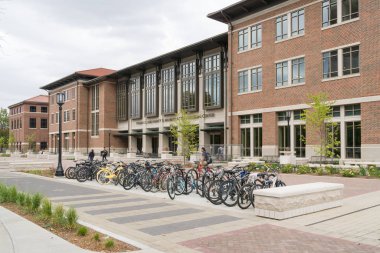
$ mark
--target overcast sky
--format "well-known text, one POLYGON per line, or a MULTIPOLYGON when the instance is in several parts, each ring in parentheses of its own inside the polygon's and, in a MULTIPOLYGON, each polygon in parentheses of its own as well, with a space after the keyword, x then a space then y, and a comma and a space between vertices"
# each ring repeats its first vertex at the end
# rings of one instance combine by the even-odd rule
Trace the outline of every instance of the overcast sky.
POLYGON ((212 12, 236 2, 238 0, 0 0, 0 107, 5 107, 36 95, 45 94, 39 87, 79 70, 103 67, 114 69, 120 69, 139 62, 176 49, 223 32, 227 31, 227 26, 206 17, 208 13, 212 12))

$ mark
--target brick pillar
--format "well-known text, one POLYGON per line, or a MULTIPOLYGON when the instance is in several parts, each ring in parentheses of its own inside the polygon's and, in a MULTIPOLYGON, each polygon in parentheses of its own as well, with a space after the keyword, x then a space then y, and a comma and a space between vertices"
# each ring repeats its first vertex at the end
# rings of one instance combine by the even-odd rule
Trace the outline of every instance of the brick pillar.
POLYGON ((379 158, 380 150, 380 116, 379 118, 380 110, 380 101, 375 102, 361 103, 361 156, 362 160, 367 161, 380 161, 380 156, 379 158))
POLYGON ((264 113, 262 114, 263 122, 263 143, 262 154, 263 156, 267 156, 278 155, 278 131, 276 113, 274 112, 270 112, 268 113, 264 113))

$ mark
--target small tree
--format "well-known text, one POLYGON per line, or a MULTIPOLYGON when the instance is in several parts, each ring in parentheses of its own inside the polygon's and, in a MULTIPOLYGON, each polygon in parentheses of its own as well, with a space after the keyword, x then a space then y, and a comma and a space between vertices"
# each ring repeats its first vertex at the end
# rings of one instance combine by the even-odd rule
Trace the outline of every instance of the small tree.
POLYGON ((29 150, 33 150, 34 151, 36 143, 36 141, 35 143, 36 138, 35 134, 31 134, 26 136, 26 142, 27 140, 29 150))
POLYGON ((196 151, 198 146, 198 137, 197 139, 198 126, 192 123, 192 120, 196 118, 189 115, 186 110, 181 110, 181 112, 176 115, 177 117, 176 121, 170 126, 170 130, 171 134, 175 137, 175 144, 177 144, 180 149, 180 153, 184 158, 184 165, 187 157, 188 159, 192 152, 196 151))
POLYGON ((13 132, 12 132, 9 134, 8 145, 12 152, 13 150, 14 152, 13 148, 14 148, 15 141, 16 143, 15 137, 13 132))
POLYGON ((7 109, 1 108, 0 109, 0 129, 8 129, 9 123, 9 118, 7 109))
POLYGON ((324 93, 320 93, 313 95, 307 95, 311 101, 308 105, 312 108, 305 110, 301 117, 306 123, 310 128, 311 132, 320 140, 319 146, 316 148, 316 152, 320 155, 320 164, 321 166, 323 156, 328 157, 334 157, 336 154, 336 148, 340 143, 337 138, 336 129, 337 123, 332 122, 332 105, 334 102, 328 101, 328 96, 324 93))

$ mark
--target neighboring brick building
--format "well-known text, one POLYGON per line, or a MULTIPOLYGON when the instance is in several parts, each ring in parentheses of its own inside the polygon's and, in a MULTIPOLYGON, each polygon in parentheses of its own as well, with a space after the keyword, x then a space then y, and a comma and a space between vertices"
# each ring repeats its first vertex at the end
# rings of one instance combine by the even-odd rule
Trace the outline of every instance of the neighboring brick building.
POLYGON ((380 17, 379 1, 374 0, 292 0, 288 1, 278 0, 246 0, 232 5, 207 16, 229 25, 229 66, 228 77, 229 111, 232 115, 229 121, 230 144, 243 144, 242 155, 249 157, 259 157, 263 155, 278 155, 282 150, 291 149, 300 159, 314 155, 314 147, 318 142, 310 133, 309 129, 300 118, 300 111, 307 108, 308 94, 327 93, 330 100, 335 102, 333 116, 339 127, 340 155, 341 159, 361 159, 369 161, 379 160, 380 146, 380 17), (287 125, 286 112, 290 112, 290 130, 287 125), (306 145, 301 141, 301 137, 306 135, 306 145))
POLYGON ((157 157, 163 151, 177 152, 174 140, 169 131, 170 125, 175 119, 175 114, 182 108, 186 108, 191 112, 202 116, 193 123, 199 125, 199 139, 200 145, 212 146, 216 151, 218 146, 225 143, 224 134, 225 128, 224 123, 227 116, 225 112, 224 83, 226 72, 225 55, 227 44, 227 34, 224 33, 168 53, 125 68, 112 74, 94 79, 83 83, 90 90, 87 111, 89 118, 87 127, 89 134, 88 144, 90 148, 106 147, 117 153, 144 154, 157 157))
MULTIPOLYGON (((92 142, 90 138, 89 126, 90 104, 91 92, 95 92, 83 83, 89 80, 115 72, 113 70, 102 68, 98 68, 83 71, 79 71, 53 82, 42 87, 42 89, 47 90, 49 94, 49 117, 50 121, 49 128, 49 151, 56 154, 58 147, 58 137, 59 109, 56 100, 57 93, 61 92, 65 93, 66 100, 62 110, 62 147, 64 152, 77 152, 84 153, 88 152, 89 148, 100 150, 106 145, 102 142, 92 142)), ((105 90, 103 90, 103 94, 105 94, 105 90)))
POLYGON ((48 100, 48 96, 44 95, 40 95, 10 106, 9 107, 9 123, 10 135, 14 136, 15 143, 10 145, 12 145, 11 149, 26 153, 28 150, 39 151, 44 150, 48 148, 48 100))

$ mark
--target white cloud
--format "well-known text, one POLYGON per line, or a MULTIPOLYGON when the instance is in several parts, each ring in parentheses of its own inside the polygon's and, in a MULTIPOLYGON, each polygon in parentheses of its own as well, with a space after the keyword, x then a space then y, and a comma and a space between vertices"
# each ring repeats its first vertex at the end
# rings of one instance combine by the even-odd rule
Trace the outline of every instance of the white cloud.
POLYGON ((137 1, 127 0, 23 0, 0 1, 0 46, 0 107, 5 107, 35 95, 45 93, 38 88, 43 85, 79 70, 100 67, 119 69, 179 48, 222 32, 228 31, 225 25, 207 18, 207 14, 237 1, 235 0, 141 0, 137 1))

